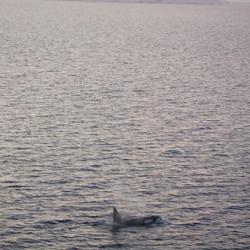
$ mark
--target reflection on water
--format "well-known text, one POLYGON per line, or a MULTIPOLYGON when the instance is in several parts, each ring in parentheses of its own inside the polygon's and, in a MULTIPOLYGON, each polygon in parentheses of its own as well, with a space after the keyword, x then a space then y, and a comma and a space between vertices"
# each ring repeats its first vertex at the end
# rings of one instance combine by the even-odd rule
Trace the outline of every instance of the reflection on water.
POLYGON ((0 202, 1 220, 0 225, 1 249, 164 249, 236 249, 246 249, 249 244, 249 172, 249 117, 250 41, 249 28, 249 6, 227 5, 200 6, 136 4, 91 3, 60 1, 2 0, 0 4, 0 87, 1 91, 0 106, 0 202), (125 228, 114 232, 108 225, 112 222, 112 208, 115 205, 127 214, 160 214, 167 222, 159 227, 141 228, 125 228), (96 224, 103 221, 105 226, 96 224))

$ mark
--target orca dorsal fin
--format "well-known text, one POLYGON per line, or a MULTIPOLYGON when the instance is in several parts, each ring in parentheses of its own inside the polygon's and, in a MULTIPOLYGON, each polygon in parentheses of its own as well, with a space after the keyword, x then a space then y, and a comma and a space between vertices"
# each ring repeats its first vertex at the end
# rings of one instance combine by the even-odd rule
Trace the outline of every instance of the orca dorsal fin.
POLYGON ((117 207, 113 207, 113 222, 115 223, 122 224, 122 219, 117 209, 115 208, 117 207))

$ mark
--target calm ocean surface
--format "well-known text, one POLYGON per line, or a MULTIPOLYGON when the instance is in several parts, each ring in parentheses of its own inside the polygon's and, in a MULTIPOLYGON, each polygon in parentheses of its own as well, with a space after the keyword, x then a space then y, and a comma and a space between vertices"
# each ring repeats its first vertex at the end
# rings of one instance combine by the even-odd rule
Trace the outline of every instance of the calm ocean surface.
POLYGON ((41 249, 71 250, 84 249, 143 249, 148 250, 183 249, 250 249, 250 28, 250 5, 182 5, 91 3, 60 1, 24 0, 0 0, 0 250, 41 249), (160 214, 166 221, 163 225, 146 228, 124 228, 120 230, 112 230, 112 208, 114 204, 124 214, 134 215, 160 214))

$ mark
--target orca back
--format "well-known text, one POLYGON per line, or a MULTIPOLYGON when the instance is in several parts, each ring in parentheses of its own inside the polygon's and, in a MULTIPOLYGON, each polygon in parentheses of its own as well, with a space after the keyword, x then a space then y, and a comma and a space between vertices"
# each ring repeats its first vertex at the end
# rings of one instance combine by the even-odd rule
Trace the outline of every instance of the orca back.
POLYGON ((154 224, 157 224, 157 221, 162 218, 159 216, 147 216, 145 217, 141 217, 129 218, 123 221, 123 224, 127 226, 146 226, 154 224))
POLYGON ((122 218, 117 209, 115 208, 117 207, 113 207, 113 223, 117 225, 117 224, 123 226, 148 226, 154 224, 160 224, 162 223, 162 219, 160 216, 156 215, 139 217, 124 217, 122 218))

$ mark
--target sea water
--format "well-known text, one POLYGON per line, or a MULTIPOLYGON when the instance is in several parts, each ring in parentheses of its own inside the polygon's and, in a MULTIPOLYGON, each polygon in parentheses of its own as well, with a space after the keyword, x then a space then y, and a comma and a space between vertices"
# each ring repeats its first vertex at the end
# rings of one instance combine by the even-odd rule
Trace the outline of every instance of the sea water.
POLYGON ((1 250, 30 249, 150 249, 249 249, 250 243, 249 199, 250 131, 250 6, 234 4, 204 5, 131 4, 121 3, 90 3, 75 1, 1 0, 0 5, 0 246, 1 250), (116 231, 112 231, 112 209, 114 205, 123 213, 133 216, 158 214, 166 221, 163 225, 146 228, 126 228, 116 231))

